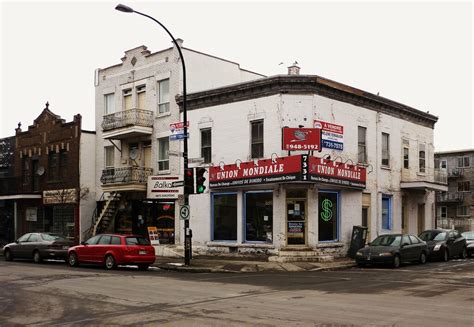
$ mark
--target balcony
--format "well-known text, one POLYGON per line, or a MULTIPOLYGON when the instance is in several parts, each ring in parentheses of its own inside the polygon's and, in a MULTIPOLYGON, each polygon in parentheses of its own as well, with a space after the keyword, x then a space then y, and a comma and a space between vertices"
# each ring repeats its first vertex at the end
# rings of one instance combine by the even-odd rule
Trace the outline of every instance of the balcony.
POLYGON ((459 178, 463 176, 464 174, 464 170, 461 168, 454 168, 448 171, 448 178, 459 178))
POLYGON ((436 197, 436 202, 441 203, 455 203, 462 202, 464 198, 464 193, 460 192, 448 192, 444 193, 438 193, 436 197))
POLYGON ((407 191, 411 190, 418 191, 432 190, 436 191, 447 192, 448 188, 447 174, 445 170, 436 169, 430 168, 426 168, 424 173, 415 172, 411 170, 402 169, 401 180, 400 187, 407 191))
POLYGON ((103 170, 102 173, 101 179, 103 191, 146 191, 148 176, 152 175, 153 171, 152 168, 132 166, 127 167, 109 168, 103 170))
POLYGON ((153 130, 153 112, 148 110, 138 109, 130 109, 110 114, 103 116, 102 127, 104 139, 123 139, 138 136, 147 135, 151 135, 153 130))

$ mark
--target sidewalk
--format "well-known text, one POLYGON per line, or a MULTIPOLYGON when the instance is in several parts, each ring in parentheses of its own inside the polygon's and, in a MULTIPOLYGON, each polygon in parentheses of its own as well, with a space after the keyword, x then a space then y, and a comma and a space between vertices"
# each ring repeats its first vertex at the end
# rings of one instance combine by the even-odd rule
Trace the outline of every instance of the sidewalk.
POLYGON ((291 272, 314 271, 345 269, 355 266, 354 260, 347 258, 337 258, 332 262, 292 262, 288 263, 268 262, 266 257, 240 257, 227 255, 205 256, 194 256, 189 266, 184 266, 184 258, 168 257, 158 257, 153 265, 162 269, 183 272, 206 273, 240 273, 263 272, 291 272))

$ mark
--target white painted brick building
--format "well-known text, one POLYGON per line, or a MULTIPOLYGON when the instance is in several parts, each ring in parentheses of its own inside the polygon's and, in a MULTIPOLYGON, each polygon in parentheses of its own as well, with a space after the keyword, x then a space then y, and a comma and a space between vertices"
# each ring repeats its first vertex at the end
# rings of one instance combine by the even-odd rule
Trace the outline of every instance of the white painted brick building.
MULTIPOLYGON (((111 231, 127 233, 146 233, 149 226, 157 226, 161 242, 167 244, 181 244, 179 232, 182 228, 180 220, 176 218, 178 209, 174 201, 158 201, 146 198, 147 180, 150 175, 182 175, 183 164, 175 154, 182 150, 181 141, 169 141, 170 124, 180 121, 179 110, 174 97, 182 93, 182 64, 176 46, 153 53, 143 46, 126 51, 121 63, 102 69, 97 69, 95 76, 95 118, 97 135, 96 150, 96 190, 97 211, 92 221, 89 235, 104 231, 111 231)), ((263 77, 263 75, 244 70, 236 63, 183 47, 183 40, 177 39, 185 59, 187 75, 187 92, 194 92, 230 84, 243 82, 263 77)))
MULTIPOLYGON (((296 68, 296 74, 270 77, 229 86, 188 94, 188 119, 190 123, 189 158, 204 156, 203 137, 211 139, 211 157, 206 167, 221 167, 255 160, 288 157, 288 151, 282 150, 282 128, 312 128, 316 120, 343 126, 343 151, 324 148, 312 156, 329 158, 337 163, 360 164, 367 172, 366 188, 361 189, 319 182, 258 183, 254 185, 227 187, 208 187, 208 193, 190 196, 191 216, 194 249, 221 252, 258 252, 275 253, 295 246, 321 252, 328 251, 344 254, 350 239, 353 225, 367 225, 370 240, 383 233, 407 232, 415 235, 425 229, 434 227, 434 191, 446 189, 446 180, 434 167, 433 131, 437 117, 379 96, 314 75, 299 75, 296 68), (327 228, 322 222, 318 199, 335 193, 337 213, 332 231, 321 231, 327 228), (252 145, 263 143, 263 153, 252 157, 252 145), (263 128, 263 141, 251 129, 257 123, 263 128), (220 227, 219 218, 231 225, 226 232, 217 231, 220 227), (260 236, 255 236, 255 228, 261 229, 260 236), (259 202, 257 192, 263 192, 259 202), (297 210, 300 217, 295 218, 297 210), (230 214, 232 222, 227 221, 230 214)), ((293 151, 290 155, 301 155, 309 152, 293 151)), ((209 169, 208 181, 213 178, 209 169)))

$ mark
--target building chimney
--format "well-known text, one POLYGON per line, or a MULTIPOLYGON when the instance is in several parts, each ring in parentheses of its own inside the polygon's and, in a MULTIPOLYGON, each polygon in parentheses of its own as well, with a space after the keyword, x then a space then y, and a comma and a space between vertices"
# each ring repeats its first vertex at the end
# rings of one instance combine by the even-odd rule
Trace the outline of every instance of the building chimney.
POLYGON ((299 68, 298 64, 296 60, 292 65, 288 67, 288 75, 299 75, 300 73, 300 66, 299 68))

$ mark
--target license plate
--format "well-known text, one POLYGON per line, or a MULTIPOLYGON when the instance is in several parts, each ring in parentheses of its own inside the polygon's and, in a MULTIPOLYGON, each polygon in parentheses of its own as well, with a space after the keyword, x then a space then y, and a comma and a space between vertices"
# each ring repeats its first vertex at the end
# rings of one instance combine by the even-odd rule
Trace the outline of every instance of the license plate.
POLYGON ((369 255, 367 258, 367 260, 371 260, 371 256, 369 255))
POLYGON ((62 246, 62 250, 63 249, 65 250, 69 248, 69 246, 62 246))
POLYGON ((147 253, 148 252, 144 250, 140 250, 139 253, 141 255, 146 255, 147 253))

